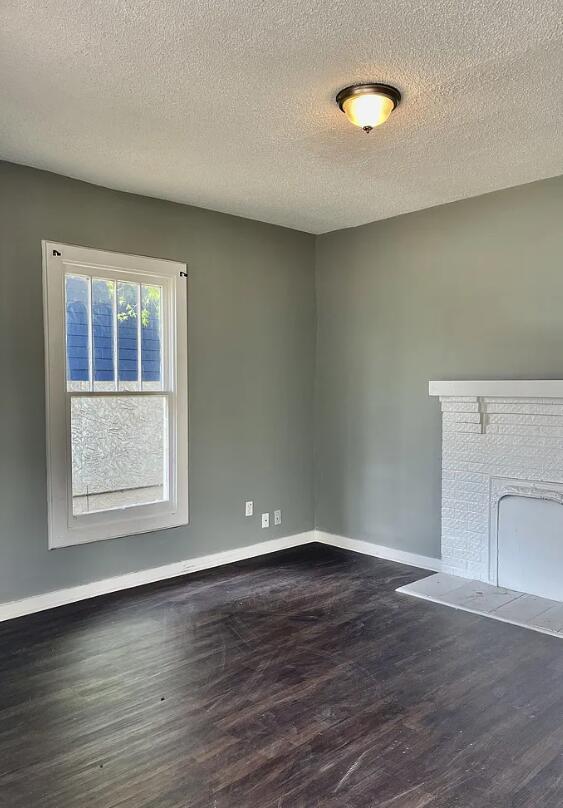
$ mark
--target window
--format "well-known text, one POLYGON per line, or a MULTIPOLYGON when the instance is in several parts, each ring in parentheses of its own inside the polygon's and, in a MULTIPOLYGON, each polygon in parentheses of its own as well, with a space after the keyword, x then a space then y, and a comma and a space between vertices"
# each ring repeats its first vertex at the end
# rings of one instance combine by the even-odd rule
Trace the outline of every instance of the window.
POLYGON ((184 264, 43 242, 44 292, 46 354, 49 546, 55 548, 176 526, 188 523, 187 463, 187 283, 184 264))

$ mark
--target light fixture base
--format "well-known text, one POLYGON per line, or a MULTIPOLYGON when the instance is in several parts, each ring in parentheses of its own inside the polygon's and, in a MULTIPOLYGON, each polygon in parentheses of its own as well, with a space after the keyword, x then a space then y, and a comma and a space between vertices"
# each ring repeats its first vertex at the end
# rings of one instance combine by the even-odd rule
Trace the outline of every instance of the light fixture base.
POLYGON ((385 95, 392 100, 394 110, 401 101, 401 94, 399 90, 393 86, 381 83, 367 83, 348 86, 339 91, 336 97, 336 102, 341 110, 344 111, 343 103, 350 98, 362 95, 375 94, 385 95))

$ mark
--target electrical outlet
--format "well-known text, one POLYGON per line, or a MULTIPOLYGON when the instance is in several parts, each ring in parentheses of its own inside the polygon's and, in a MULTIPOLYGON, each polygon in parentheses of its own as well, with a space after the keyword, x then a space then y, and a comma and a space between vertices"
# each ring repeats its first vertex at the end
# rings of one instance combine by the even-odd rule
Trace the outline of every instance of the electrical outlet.
POLYGON ((262 528, 269 528, 270 524, 270 514, 268 513, 263 513, 261 518, 261 522, 262 528))
POLYGON ((280 525, 282 524, 282 520, 281 509, 279 509, 274 511, 274 525, 280 525))
POLYGON ((253 516, 253 509, 254 505, 253 501, 246 501, 245 504, 245 516, 248 517, 253 516))

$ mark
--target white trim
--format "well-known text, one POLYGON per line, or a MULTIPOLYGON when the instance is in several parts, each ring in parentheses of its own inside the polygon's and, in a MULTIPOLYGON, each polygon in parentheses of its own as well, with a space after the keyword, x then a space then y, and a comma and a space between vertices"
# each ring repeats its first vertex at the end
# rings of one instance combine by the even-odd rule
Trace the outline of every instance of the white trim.
POLYGON ((484 396, 488 397, 563 398, 563 380, 467 380, 465 381, 429 381, 429 396, 460 397, 484 396))
POLYGON ((316 541, 328 545, 374 557, 433 571, 441 571, 443 562, 439 559, 401 550, 386 546, 316 530, 316 541))
POLYGON ((316 542, 387 560, 434 571, 441 571, 441 561, 437 559, 316 530, 312 530, 280 538, 157 567, 129 573, 76 586, 44 593, 13 601, 0 603, 0 622, 83 600, 180 576, 283 550, 316 542))
POLYGON ((43 241, 44 328, 45 334, 48 520, 49 550, 189 524, 188 475, 187 281, 180 274, 185 274, 186 265, 179 262, 110 252, 58 243, 43 241), (83 392, 67 393, 66 368, 64 278, 69 268, 93 276, 133 280, 137 283, 156 281, 163 289, 163 320, 169 324, 162 335, 162 356, 163 382, 161 391, 120 391, 106 392, 106 396, 128 396, 159 395, 167 401, 168 467, 167 473, 168 497, 162 501, 77 515, 72 512, 70 434, 70 404, 72 396, 83 397, 83 392))
POLYGON ((315 531, 310 531, 229 550, 153 568, 125 574, 85 584, 49 592, 0 604, 0 621, 3 621, 110 593, 164 580, 258 556, 310 543, 315 541, 315 531))

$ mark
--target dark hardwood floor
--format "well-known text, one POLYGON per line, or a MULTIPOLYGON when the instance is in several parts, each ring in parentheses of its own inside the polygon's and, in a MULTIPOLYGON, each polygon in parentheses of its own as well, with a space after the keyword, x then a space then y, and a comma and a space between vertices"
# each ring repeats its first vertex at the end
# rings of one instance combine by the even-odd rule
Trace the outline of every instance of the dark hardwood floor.
POLYGON ((561 808, 563 802, 563 644, 560 640, 396 594, 394 588, 429 573, 316 545, 54 610, 0 625, 0 806, 8 808, 365 808, 561 808))

